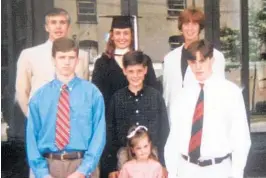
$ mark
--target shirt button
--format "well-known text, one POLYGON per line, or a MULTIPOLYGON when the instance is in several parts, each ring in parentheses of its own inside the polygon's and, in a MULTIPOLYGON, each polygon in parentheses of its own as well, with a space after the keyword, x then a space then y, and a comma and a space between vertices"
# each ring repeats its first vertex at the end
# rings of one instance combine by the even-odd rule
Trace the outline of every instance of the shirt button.
POLYGON ((138 102, 138 99, 134 100, 137 102, 138 102))
POLYGON ((136 110, 137 115, 139 112, 139 110, 136 110))

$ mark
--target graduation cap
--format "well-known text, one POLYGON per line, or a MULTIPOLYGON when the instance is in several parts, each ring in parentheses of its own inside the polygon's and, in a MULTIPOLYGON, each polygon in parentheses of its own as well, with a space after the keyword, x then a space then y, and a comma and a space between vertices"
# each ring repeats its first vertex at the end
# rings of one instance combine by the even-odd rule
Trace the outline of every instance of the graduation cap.
POLYGON ((132 19, 134 19, 130 16, 113 16, 112 25, 111 24, 111 29, 116 28, 132 28, 132 19))
POLYGON ((106 15, 104 16, 100 16, 98 17, 112 18, 111 31, 114 28, 121 28, 119 29, 128 28, 133 28, 134 30, 134 40, 135 41, 134 46, 136 51, 138 48, 138 32, 137 23, 137 19, 141 17, 139 17, 134 15, 106 15))
POLYGON ((104 16, 101 16, 99 17, 112 18, 111 31, 114 28, 133 28, 134 24, 133 26, 134 20, 134 16, 124 15, 108 15, 104 16))

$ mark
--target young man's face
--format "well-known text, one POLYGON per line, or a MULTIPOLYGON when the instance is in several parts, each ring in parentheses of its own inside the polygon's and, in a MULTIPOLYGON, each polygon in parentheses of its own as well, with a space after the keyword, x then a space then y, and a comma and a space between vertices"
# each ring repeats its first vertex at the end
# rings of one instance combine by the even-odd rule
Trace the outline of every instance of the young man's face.
POLYGON ((55 69, 56 67, 57 74, 67 77, 73 75, 75 72, 76 64, 77 66, 78 62, 77 52, 73 50, 66 52, 59 52, 61 51, 56 52, 54 59, 55 69))
POLYGON ((138 87, 142 86, 145 78, 145 76, 147 72, 147 67, 142 65, 143 64, 138 64, 136 65, 130 65, 123 69, 124 74, 126 77, 129 83, 129 85, 133 86, 134 87, 138 87))
POLYGON ((198 40, 199 38, 200 27, 198 23, 192 22, 186 22, 188 23, 183 23, 182 28, 182 32, 186 43, 186 41, 192 42, 198 40))
POLYGON ((125 28, 121 29, 117 28, 114 28, 112 34, 112 39, 114 42, 116 48, 123 49, 128 48, 131 44, 132 37, 131 30, 130 28, 125 28))
POLYGON ((49 39, 53 41, 56 39, 63 37, 66 37, 68 33, 69 27, 68 20, 66 16, 64 15, 59 15, 55 16, 49 16, 46 20, 45 28, 46 30, 49 34, 49 39))
POLYGON ((203 82, 211 76, 212 72, 212 66, 213 60, 209 58, 204 58, 198 50, 196 53, 196 60, 188 60, 188 64, 191 68, 196 78, 199 82, 203 82))

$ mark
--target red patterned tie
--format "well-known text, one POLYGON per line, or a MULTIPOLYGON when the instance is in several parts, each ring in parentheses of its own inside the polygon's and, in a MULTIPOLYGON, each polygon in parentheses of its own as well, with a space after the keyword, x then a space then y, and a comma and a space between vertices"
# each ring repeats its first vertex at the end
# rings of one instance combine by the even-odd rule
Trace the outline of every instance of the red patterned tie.
POLYGON ((192 125, 190 142, 189 143, 189 155, 191 159, 193 159, 197 160, 200 156, 200 150, 202 134, 203 121, 204 111, 204 97, 203 84, 200 84, 201 88, 197 103, 195 108, 192 125))
POLYGON ((69 98, 69 94, 67 89, 67 85, 63 85, 62 88, 61 93, 58 104, 57 118, 56 123, 56 137, 55 142, 56 140, 56 146, 61 150, 69 143, 70 131, 70 111, 69 98))

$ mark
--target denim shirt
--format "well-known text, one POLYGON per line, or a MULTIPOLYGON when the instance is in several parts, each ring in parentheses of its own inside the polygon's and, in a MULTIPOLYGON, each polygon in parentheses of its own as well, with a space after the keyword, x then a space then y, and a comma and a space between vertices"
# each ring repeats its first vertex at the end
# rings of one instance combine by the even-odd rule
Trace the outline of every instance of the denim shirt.
POLYGON ((83 151, 85 152, 82 163, 78 168, 77 171, 85 175, 89 175, 95 170, 105 145, 106 139, 105 110, 104 101, 102 95, 95 85, 89 82, 76 77, 68 83, 70 106, 70 137, 69 144, 62 150, 58 149, 55 144, 55 137, 57 106, 60 95, 60 91, 63 83, 56 79, 55 79, 42 87, 34 94, 29 104, 29 108, 26 133, 27 155, 29 164, 37 178, 42 178, 49 174, 48 165, 47 160, 42 156, 46 153, 59 153, 63 151, 69 152, 76 151, 83 151))

